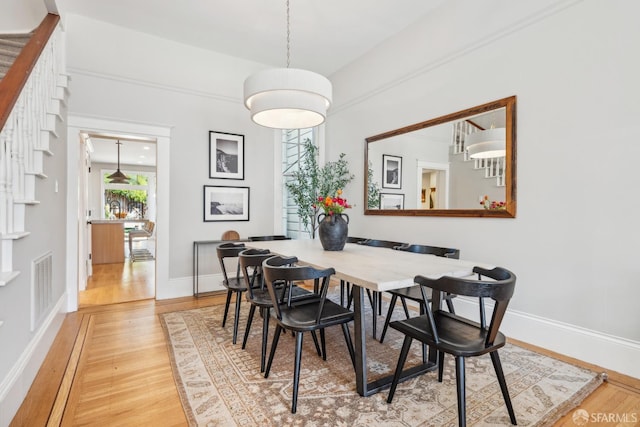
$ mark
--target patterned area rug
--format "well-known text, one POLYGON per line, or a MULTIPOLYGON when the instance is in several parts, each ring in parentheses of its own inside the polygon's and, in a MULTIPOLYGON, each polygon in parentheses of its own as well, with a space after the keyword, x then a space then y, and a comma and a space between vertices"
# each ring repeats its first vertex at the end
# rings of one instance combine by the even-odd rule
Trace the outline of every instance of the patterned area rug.
MULTIPOLYGON (((223 305, 162 314, 160 318, 165 331, 175 379, 186 415, 191 426, 436 426, 458 426, 454 360, 450 356, 445 359, 444 379, 440 384, 434 371, 400 384, 392 404, 386 404, 387 390, 365 398, 355 392, 355 376, 339 326, 326 330, 327 361, 318 357, 310 337, 305 336, 297 414, 291 414, 294 338, 289 334, 281 336, 269 378, 265 379, 260 372, 260 353, 262 320, 256 312, 246 349, 240 349, 249 305, 244 300, 237 344, 232 344, 233 308, 225 328, 221 327, 223 305)), ((599 374, 508 344, 499 351, 519 426, 548 426, 576 406, 603 382, 599 374)), ((466 359, 467 423, 474 426, 511 425, 489 356, 466 359)), ((368 337, 367 351, 370 380, 393 373, 402 342, 402 335, 389 328, 384 345, 368 337)), ((415 342, 407 366, 420 360, 420 348, 415 342)), ((379 317, 379 334, 384 317, 379 317)), ((370 328, 371 322, 368 317, 366 325, 370 328)))

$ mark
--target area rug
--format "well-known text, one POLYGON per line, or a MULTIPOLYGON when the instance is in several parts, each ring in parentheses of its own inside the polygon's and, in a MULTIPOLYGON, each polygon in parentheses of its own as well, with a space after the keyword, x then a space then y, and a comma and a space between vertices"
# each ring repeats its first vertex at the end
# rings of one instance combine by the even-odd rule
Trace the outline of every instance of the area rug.
MULTIPOLYGON (((260 355, 262 320, 256 313, 245 351, 241 347, 249 305, 245 303, 241 314, 237 345, 232 344, 233 309, 225 327, 221 327, 223 305, 160 314, 167 341, 175 380, 190 426, 458 426, 454 359, 446 357, 443 382, 438 383, 436 371, 399 384, 392 404, 386 404, 387 389, 368 398, 359 396, 355 389, 355 377, 340 327, 326 330, 327 361, 318 357, 310 337, 305 337, 297 412, 291 415, 294 339, 288 334, 281 337, 269 378, 265 379, 260 372, 260 355)), ((572 409, 602 383, 601 375, 508 343, 499 353, 519 426, 545 426, 551 424, 572 409)), ((509 417, 488 355, 466 359, 467 424, 475 426, 510 425, 509 417)), ((370 380, 393 373, 402 343, 402 335, 390 328, 383 345, 368 336, 367 355, 370 380)), ((419 362, 421 351, 415 342, 407 365, 419 362)), ((378 324, 382 325, 384 317, 380 316, 378 324)), ((367 318, 367 327, 371 327, 371 319, 367 318)))

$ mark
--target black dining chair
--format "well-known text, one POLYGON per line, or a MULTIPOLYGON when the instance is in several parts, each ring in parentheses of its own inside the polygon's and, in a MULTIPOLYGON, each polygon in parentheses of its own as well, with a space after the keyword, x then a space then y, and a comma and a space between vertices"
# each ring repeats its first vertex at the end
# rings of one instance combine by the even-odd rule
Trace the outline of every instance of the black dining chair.
POLYGON ((304 332, 311 332, 319 330, 321 338, 323 359, 326 360, 326 353, 324 332, 325 328, 340 325, 342 330, 352 363, 355 369, 355 361, 354 350, 348 326, 354 319, 354 313, 342 306, 326 298, 331 276, 335 274, 335 270, 331 268, 321 270, 308 266, 290 266, 298 260, 294 257, 286 258, 276 256, 263 261, 263 271, 267 288, 272 301, 275 320, 277 324, 264 376, 268 377, 273 361, 280 335, 284 331, 290 331, 295 333, 296 342, 295 347, 293 388, 291 413, 296 413, 303 339, 304 332), (316 302, 301 305, 279 304, 279 297, 276 285, 283 282, 288 283, 314 280, 314 289, 320 297, 316 302))
POLYGON ((284 235, 264 235, 262 236, 251 236, 247 239, 250 241, 264 241, 283 240, 290 240, 291 238, 284 235))
POLYGON ((246 249, 244 243, 222 243, 216 249, 218 258, 223 275, 223 280, 222 284, 227 290, 225 306, 222 324, 222 327, 225 327, 229 308, 232 296, 235 294, 236 298, 235 307, 235 313, 233 329, 233 344, 236 344, 242 294, 246 289, 245 284, 241 276, 239 263, 236 261, 237 267, 235 276, 230 276, 227 272, 225 261, 226 259, 237 258, 242 251, 246 249))
MULTIPOLYGON (((422 297, 422 293, 419 286, 403 288, 392 290, 387 292, 391 294, 391 298, 380 339, 380 343, 383 343, 397 300, 400 299, 407 319, 410 317, 407 305, 406 300, 410 300, 416 302, 419 306, 420 314, 424 314, 424 305, 430 301, 425 302, 422 297)), ((393 247, 393 249, 415 253, 424 254, 428 254, 448 258, 459 259, 460 254, 460 250, 456 249, 424 245, 410 244, 393 247)), ((445 301, 450 312, 455 314, 455 309, 452 300, 456 295, 446 294, 445 301)))
POLYGON ((402 347, 387 400, 388 404, 392 402, 413 338, 437 351, 438 373, 438 381, 442 382, 444 365, 442 356, 447 352, 455 357, 459 426, 466 426, 465 363, 465 358, 479 356, 489 353, 491 358, 511 422, 515 426, 516 419, 498 353, 498 349, 505 345, 506 338, 499 329, 515 287, 516 277, 511 271, 498 267, 489 270, 475 266, 473 271, 478 274, 477 280, 445 276, 438 279, 431 279, 419 275, 413 280, 420 285, 424 300, 427 300, 427 292, 433 292, 432 306, 426 305, 426 313, 420 316, 398 321, 391 322, 390 327, 406 335, 402 347), (447 293, 479 298, 480 312, 479 323, 458 315, 440 309, 443 293, 447 293), (487 326, 484 301, 485 298, 491 298, 494 302, 489 324, 487 326))
MULTIPOLYGON (((242 346, 242 350, 246 348, 252 322, 255 314, 256 308, 258 308, 263 320, 261 358, 260 372, 264 372, 265 368, 266 354, 268 339, 268 331, 270 314, 270 310, 273 304, 264 282, 264 276, 262 273, 262 263, 267 259, 274 256, 268 249, 247 249, 239 253, 239 262, 243 275, 245 284, 247 301, 251 304, 246 325, 242 346)), ((280 303, 285 303, 285 297, 289 298, 289 303, 297 304, 301 304, 318 299, 317 295, 310 291, 300 287, 293 283, 291 284, 291 292, 283 286, 276 286, 280 293, 280 303)), ((320 348, 314 334, 314 342, 319 355, 322 356, 320 348)))

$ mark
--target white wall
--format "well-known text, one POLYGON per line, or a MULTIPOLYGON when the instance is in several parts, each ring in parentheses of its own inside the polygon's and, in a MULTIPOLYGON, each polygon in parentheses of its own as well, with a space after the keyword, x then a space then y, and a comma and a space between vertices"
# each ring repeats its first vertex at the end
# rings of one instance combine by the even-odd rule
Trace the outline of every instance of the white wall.
POLYGON ((67 238, 66 217, 67 171, 66 154, 66 127, 62 120, 66 119, 66 110, 62 107, 60 117, 56 122, 56 135, 50 134, 50 149, 54 155, 44 157, 44 174, 48 177, 36 179, 35 197, 39 204, 26 206, 25 229, 31 234, 21 239, 15 240, 13 244, 13 270, 21 273, 0 290, 0 335, 0 426, 8 425, 22 402, 64 319, 67 262, 66 253, 67 238), (52 276, 51 303, 42 321, 31 331, 31 283, 32 279, 31 262, 50 251, 52 255, 52 276))
POLYGON ((46 4, 41 0, 2 0, 0 16, 0 29, 3 34, 14 33, 27 33, 32 31, 40 24, 47 12, 46 4))
POLYGON ((347 188, 344 195, 361 206, 350 212, 350 231, 355 235, 460 248, 462 258, 493 263, 512 269, 519 278, 511 305, 511 336, 639 377, 640 371, 635 362, 640 354, 640 295, 638 245, 640 240, 637 162, 640 157, 640 107, 639 88, 640 62, 633 52, 640 37, 640 28, 635 21, 640 11, 640 3, 628 1, 560 1, 547 10, 544 3, 500 2, 448 2, 434 15, 332 76, 335 105, 326 125, 330 159, 345 151, 357 177, 363 177, 363 138, 410 124, 516 94, 517 98, 517 219, 503 219, 363 216, 363 191, 359 179, 347 188), (500 15, 515 17, 515 26, 504 26, 500 15))
POLYGON ((68 46, 67 64, 72 78, 72 93, 69 105, 70 114, 171 127, 169 239, 170 250, 169 278, 187 285, 184 289, 190 293, 191 287, 193 240, 218 240, 226 229, 236 229, 242 237, 263 234, 273 234, 273 142, 273 131, 254 125, 241 101, 243 79, 261 66, 257 64, 223 55, 216 54, 70 14, 66 19, 68 46), (245 180, 208 179, 209 130, 245 135, 245 180), (250 186, 250 222, 203 222, 203 185, 250 186))

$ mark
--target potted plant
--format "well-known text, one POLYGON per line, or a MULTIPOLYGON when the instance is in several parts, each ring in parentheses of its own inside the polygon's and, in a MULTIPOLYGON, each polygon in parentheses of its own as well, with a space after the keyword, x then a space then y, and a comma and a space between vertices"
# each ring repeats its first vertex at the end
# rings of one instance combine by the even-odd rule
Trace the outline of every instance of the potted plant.
POLYGON ((353 179, 354 175, 349 173, 348 164, 344 153, 340 153, 339 160, 328 162, 321 168, 318 164, 318 149, 308 138, 303 141, 304 155, 301 159, 298 169, 292 173, 293 180, 285 184, 297 208, 297 212, 306 230, 310 233, 311 237, 315 238, 318 223, 317 219, 320 207, 317 203, 318 197, 335 194, 353 179))

